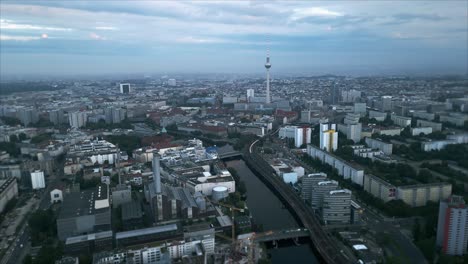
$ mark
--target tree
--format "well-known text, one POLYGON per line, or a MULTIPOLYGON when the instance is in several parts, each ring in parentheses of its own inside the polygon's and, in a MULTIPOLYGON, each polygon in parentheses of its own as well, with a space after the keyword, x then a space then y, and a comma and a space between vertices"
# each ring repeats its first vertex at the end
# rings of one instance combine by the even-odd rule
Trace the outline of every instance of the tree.
POLYGON ((11 134, 9 138, 10 142, 15 143, 19 141, 18 137, 14 134, 11 134))
POLYGON ((415 222, 413 226, 413 228, 412 232, 414 241, 419 241, 421 238, 421 228, 420 224, 419 219, 416 218, 414 222, 415 222))
POLYGON ((25 133, 20 133, 19 136, 19 140, 22 141, 27 139, 27 137, 25 133))

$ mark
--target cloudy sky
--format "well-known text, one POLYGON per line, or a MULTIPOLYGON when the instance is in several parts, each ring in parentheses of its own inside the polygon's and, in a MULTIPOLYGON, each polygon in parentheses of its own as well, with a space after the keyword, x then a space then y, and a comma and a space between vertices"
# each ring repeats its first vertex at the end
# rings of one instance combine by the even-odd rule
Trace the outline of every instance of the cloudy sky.
POLYGON ((0 5, 0 74, 60 74, 159 73, 262 73, 268 46, 271 52, 272 73, 313 74, 325 73, 366 75, 373 74, 467 73, 468 50, 468 1, 462 1, 364 1, 288 2, 274 1, 193 1, 115 1, 11 1, 1 0, 0 5))

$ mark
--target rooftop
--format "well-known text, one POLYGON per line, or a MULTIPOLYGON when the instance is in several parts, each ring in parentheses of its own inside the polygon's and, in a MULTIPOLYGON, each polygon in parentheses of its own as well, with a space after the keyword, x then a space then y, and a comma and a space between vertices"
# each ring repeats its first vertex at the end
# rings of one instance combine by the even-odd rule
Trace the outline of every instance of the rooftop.
POLYGON ((176 224, 169 224, 167 225, 159 226, 148 228, 134 230, 116 233, 115 238, 118 239, 122 239, 137 236, 149 235, 154 234, 166 232, 171 232, 179 230, 176 224))

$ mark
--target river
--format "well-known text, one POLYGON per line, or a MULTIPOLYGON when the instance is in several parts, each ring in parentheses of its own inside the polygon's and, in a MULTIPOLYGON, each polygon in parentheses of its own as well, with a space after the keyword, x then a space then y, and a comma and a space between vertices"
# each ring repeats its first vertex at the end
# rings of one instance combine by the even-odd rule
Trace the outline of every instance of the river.
MULTIPOLYGON (((253 217, 256 224, 262 224, 264 231, 281 229, 291 227, 298 227, 299 225, 291 213, 287 210, 279 199, 275 195, 247 166, 243 160, 232 160, 226 162, 227 167, 232 167, 236 169, 242 181, 244 181, 247 189, 247 198, 246 202, 253 217)), ((310 244, 310 240, 306 239, 307 242, 300 241, 304 244, 297 246, 291 242, 280 242, 280 247, 274 249, 274 247, 267 249, 273 264, 292 263, 318 263, 310 244)))

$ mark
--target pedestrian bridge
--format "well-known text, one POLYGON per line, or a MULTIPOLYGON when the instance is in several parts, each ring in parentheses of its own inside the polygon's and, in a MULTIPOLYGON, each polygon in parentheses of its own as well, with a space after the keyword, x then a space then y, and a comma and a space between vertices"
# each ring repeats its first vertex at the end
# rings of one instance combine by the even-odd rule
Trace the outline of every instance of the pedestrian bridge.
POLYGON ((293 239, 303 237, 309 237, 310 233, 308 229, 304 228, 293 228, 289 229, 285 229, 272 231, 269 231, 261 233, 256 233, 253 239, 255 242, 260 243, 265 242, 276 241, 286 239, 293 239))

